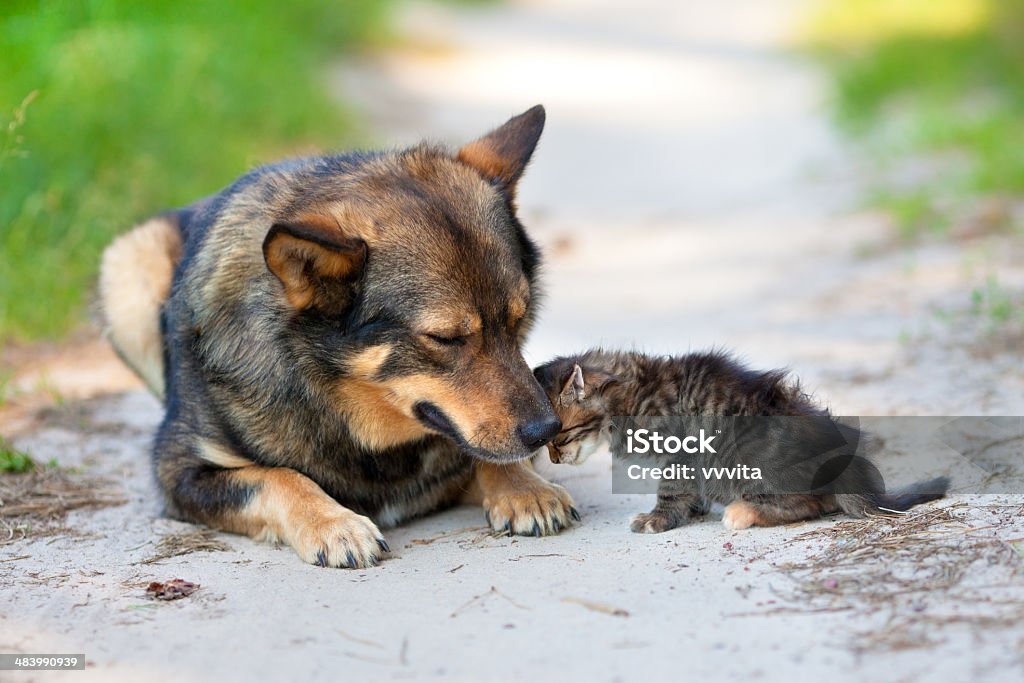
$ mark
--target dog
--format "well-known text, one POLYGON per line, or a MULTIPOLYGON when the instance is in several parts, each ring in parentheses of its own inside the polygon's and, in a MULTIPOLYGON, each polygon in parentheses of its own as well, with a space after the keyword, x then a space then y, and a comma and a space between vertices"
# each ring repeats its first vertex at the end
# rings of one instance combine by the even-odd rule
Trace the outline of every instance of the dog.
POLYGON ((165 404, 165 415, 155 439, 152 464, 170 516, 292 547, 303 561, 321 566, 359 568, 378 564, 391 550, 379 529, 459 503, 480 503, 493 530, 535 536, 558 533, 580 518, 567 491, 535 474, 527 459, 559 432, 561 425, 520 351, 537 313, 539 252, 516 215, 516 187, 542 133, 546 112, 538 105, 456 151, 425 143, 399 151, 319 156, 270 164, 248 173, 220 193, 154 218, 116 239, 104 252, 98 289, 108 337, 119 354, 165 404))

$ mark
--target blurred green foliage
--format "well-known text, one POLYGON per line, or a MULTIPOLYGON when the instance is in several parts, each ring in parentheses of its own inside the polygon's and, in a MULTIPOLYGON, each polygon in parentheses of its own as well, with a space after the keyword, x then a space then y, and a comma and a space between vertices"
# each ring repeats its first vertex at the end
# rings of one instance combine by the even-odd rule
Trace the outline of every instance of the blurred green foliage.
POLYGON ((969 312, 976 317, 986 320, 990 331, 1002 329, 1007 325, 1015 323, 1019 326, 1024 322, 1024 294, 1004 286, 995 274, 990 274, 983 285, 975 287, 970 294, 971 303, 969 312))
POLYGON ((834 75, 837 117, 842 125, 853 134, 870 142, 881 164, 883 183, 876 192, 876 204, 888 210, 905 232, 912 234, 924 228, 948 228, 950 215, 982 197, 1003 197, 1024 194, 1024 156, 1019 149, 1024 137, 1024 0, 825 0, 811 27, 811 39, 834 75), (894 179, 884 174, 885 167, 917 155, 935 162, 917 179, 894 179))
POLYGON ((36 467, 36 464, 28 454, 16 449, 6 440, 0 435, 0 474, 7 473, 24 473, 33 471, 36 467))
POLYGON ((343 111, 328 93, 325 70, 334 54, 380 32, 387 3, 376 0, 292 0, 288 2, 237 0, 161 2, 157 0, 4 0, 0 5, 0 340, 58 337, 83 319, 101 250, 112 236, 158 210, 182 205, 219 189, 250 167, 286 154, 345 145, 351 127, 343 111))

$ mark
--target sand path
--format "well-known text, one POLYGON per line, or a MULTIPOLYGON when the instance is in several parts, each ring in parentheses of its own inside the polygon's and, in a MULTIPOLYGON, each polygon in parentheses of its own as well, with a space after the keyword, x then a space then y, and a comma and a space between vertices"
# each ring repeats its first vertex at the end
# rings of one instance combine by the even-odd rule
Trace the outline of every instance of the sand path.
MULTIPOLYGON (((409 4, 398 17, 413 46, 348 63, 331 76, 335 87, 375 125, 368 133, 387 143, 411 142, 424 134, 456 145, 540 101, 548 107, 548 128, 520 191, 524 221, 547 251, 547 303, 527 352, 531 362, 599 343, 667 352, 727 344, 757 365, 789 365, 840 414, 1024 415, 1024 378, 1018 357, 998 353, 973 319, 949 324, 935 315, 936 307, 961 308, 989 268, 1011 283, 1024 275, 1019 252, 996 244, 936 244, 911 250, 884 248, 888 234, 881 218, 850 212, 861 192, 862 171, 831 130, 822 111, 823 77, 784 48, 808 2, 785 0, 672 1, 541 0, 455 9, 409 4)), ((582 469, 547 468, 577 498, 583 525, 554 538, 491 538, 477 509, 457 509, 388 532, 397 557, 370 571, 328 571, 300 564, 291 552, 224 535, 231 551, 196 553, 147 565, 157 537, 192 527, 156 518, 146 452, 160 406, 139 391, 69 405, 16 440, 44 462, 50 457, 113 477, 129 494, 128 505, 69 518, 82 535, 0 545, 0 651, 85 652, 93 666, 60 680, 400 680, 404 679, 657 681, 666 680, 1014 680, 1020 675, 1024 592, 1012 546, 993 541, 994 562, 977 562, 943 590, 901 592, 879 604, 825 574, 818 587, 840 593, 831 603, 795 596, 799 583, 778 568, 829 548, 829 538, 795 539, 804 531, 831 528, 834 520, 784 529, 729 532, 715 518, 662 536, 630 535, 628 517, 651 506, 647 498, 611 495, 608 459, 597 456, 582 469), (193 598, 157 605, 142 598, 147 581, 176 577, 203 584, 193 598), (1000 603, 979 610, 975 593, 1000 603)), ((955 510, 976 533, 956 528, 956 538, 1013 539, 1024 533, 1011 509, 976 505, 1024 503, 1024 495, 968 500, 955 510)), ((952 572, 990 551, 963 540, 964 553, 936 550, 952 572)), ((866 559, 860 577, 868 584, 887 561, 866 559)))

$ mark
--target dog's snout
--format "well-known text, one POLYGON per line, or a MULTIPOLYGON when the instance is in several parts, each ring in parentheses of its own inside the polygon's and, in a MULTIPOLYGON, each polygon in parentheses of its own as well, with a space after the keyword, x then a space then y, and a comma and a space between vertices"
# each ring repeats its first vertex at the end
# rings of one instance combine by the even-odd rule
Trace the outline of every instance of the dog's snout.
POLYGON ((559 433, 562 425, 558 417, 553 414, 518 426, 517 433, 525 447, 532 451, 544 445, 559 433))

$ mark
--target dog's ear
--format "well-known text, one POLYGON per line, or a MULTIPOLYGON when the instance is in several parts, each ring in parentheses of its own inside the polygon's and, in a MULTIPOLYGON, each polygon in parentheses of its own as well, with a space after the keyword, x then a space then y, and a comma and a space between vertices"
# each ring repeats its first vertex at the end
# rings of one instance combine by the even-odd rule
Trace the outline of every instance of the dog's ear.
POLYGON ((532 155, 543 130, 545 121, 545 111, 542 105, 538 105, 511 119, 503 125, 484 136, 462 147, 457 154, 457 159, 476 170, 489 180, 497 183, 508 192, 510 196, 514 196, 516 185, 532 155))
POLYGON ((292 306, 300 310, 315 308, 328 313, 339 313, 351 304, 367 258, 367 245, 363 240, 342 235, 337 229, 330 229, 308 222, 298 223, 278 223, 273 225, 263 242, 263 255, 269 270, 282 282, 286 297, 292 306))

